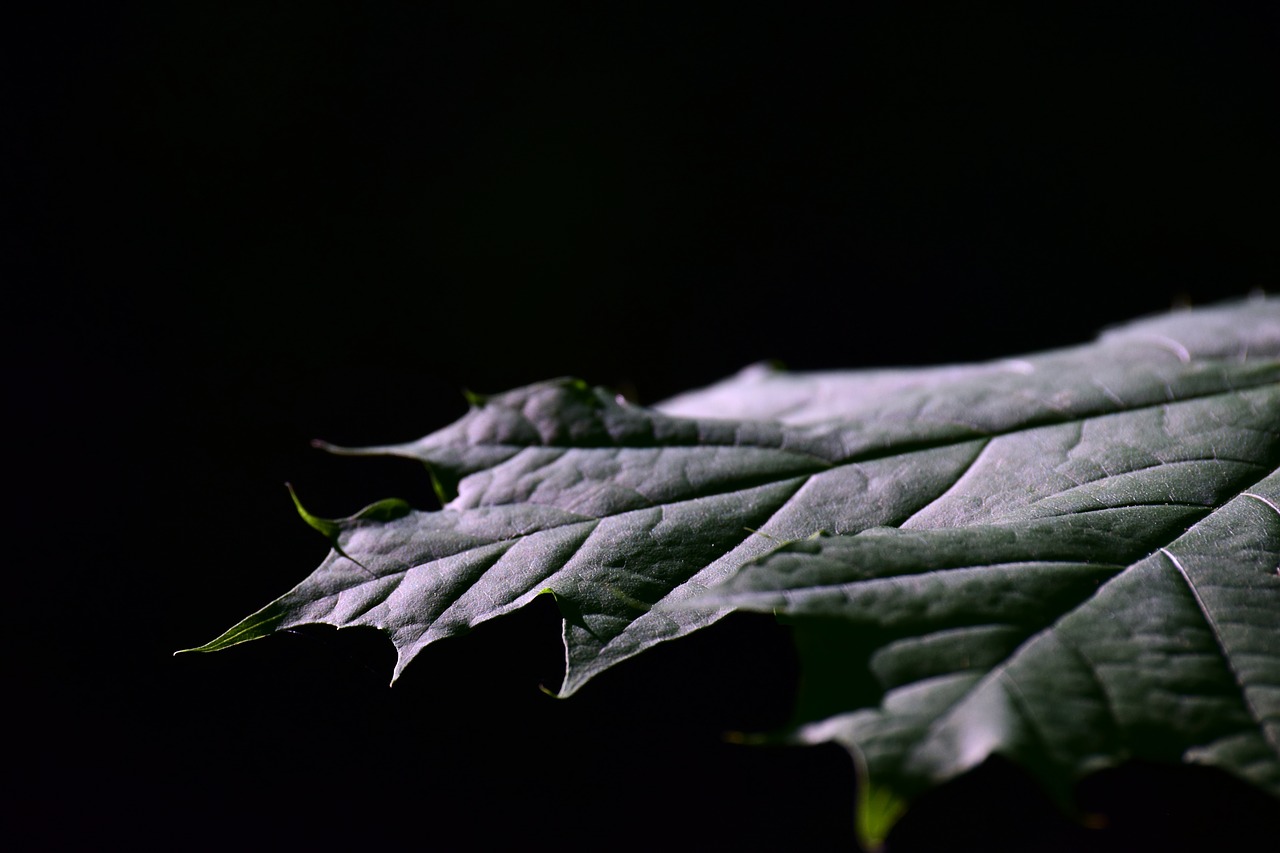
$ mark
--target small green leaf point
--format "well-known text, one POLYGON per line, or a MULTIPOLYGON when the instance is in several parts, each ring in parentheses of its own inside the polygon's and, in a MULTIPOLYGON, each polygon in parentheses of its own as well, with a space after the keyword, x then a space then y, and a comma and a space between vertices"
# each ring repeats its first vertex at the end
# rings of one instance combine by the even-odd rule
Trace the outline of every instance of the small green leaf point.
POLYGON ((277 602, 273 602, 238 623, 213 640, 200 646, 176 651, 175 655, 190 652, 214 652, 247 642, 268 636, 276 632, 288 614, 286 610, 277 602))
POLYGON ((304 507, 290 482, 285 484, 291 498, 300 517, 310 526, 326 537, 331 543, 335 543, 340 532, 340 526, 336 521, 315 516, 304 507))
POLYGON ((396 498, 384 499, 369 505, 347 519, 337 520, 320 518, 309 512, 302 504, 291 484, 285 483, 297 511, 306 523, 324 535, 335 552, 354 563, 365 573, 373 577, 373 573, 360 561, 347 554, 340 545, 339 536, 344 528, 355 522, 365 522, 382 523, 393 521, 410 513, 412 508, 406 501, 396 498))
POLYGON ((442 506, 447 505, 458 495, 458 488, 459 478, 430 464, 424 463, 431 485, 436 496, 442 506))
POLYGON ((567 696, 549 688, 543 684, 539 684, 538 687, 539 691, 553 699, 562 700, 567 698, 567 696))
POLYGON ((864 776, 859 785, 856 812, 856 832, 858 840, 862 847, 869 851, 880 850, 889 832, 905 813, 907 809, 906 801, 889 788, 881 785, 874 785, 864 776))
POLYGON ((376 502, 359 511, 352 519, 364 521, 386 522, 393 521, 410 513, 412 507, 405 501, 398 498, 388 498, 376 502))

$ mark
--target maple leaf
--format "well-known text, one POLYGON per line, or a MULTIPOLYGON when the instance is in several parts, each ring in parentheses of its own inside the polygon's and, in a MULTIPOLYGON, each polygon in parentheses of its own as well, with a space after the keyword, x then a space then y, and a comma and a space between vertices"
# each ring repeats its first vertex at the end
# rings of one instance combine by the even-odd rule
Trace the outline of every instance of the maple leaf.
POLYGON ((974 365, 796 374, 757 365, 722 383, 645 409, 568 378, 475 399, 463 419, 414 443, 333 452, 403 456, 425 462, 446 506, 430 513, 385 501, 338 521, 307 517, 334 545, 325 561, 297 587, 195 651, 215 651, 305 623, 377 627, 397 649, 396 677, 423 647, 552 593, 562 610, 567 661, 562 697, 627 657, 710 624, 734 610, 771 610, 797 625, 809 675, 793 740, 843 742, 870 776, 860 814, 864 839, 880 838, 909 798, 999 752, 1029 766, 1060 797, 1080 774, 1131 756, 1212 763, 1280 795, 1280 655, 1273 633, 1280 611, 1280 300, 1257 299, 1155 316, 1107 331, 1092 344, 974 365))

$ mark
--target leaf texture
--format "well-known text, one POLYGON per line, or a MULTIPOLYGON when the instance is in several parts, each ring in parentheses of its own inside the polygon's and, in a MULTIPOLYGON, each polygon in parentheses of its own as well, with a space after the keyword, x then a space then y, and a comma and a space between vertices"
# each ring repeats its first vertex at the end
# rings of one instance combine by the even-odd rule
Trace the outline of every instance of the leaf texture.
MULTIPOLYGON (((811 686, 793 742, 839 741, 853 751, 872 783, 890 791, 880 802, 899 803, 1000 753, 1033 771, 1065 806, 1073 782, 1092 770, 1129 758, 1214 764, 1280 797, 1280 471, 1280 390, 1274 374, 1280 340, 1275 301, 1165 317, 1104 336, 1098 348, 1139 382, 1149 360, 1120 357, 1141 344, 1164 350, 1187 369, 1253 365, 1261 382, 1227 380, 1216 389, 1187 394, 1170 382, 1164 398, 1093 415, 997 431, 952 487, 900 524, 795 542, 753 563, 693 603, 774 612, 796 624, 811 686), (875 687, 857 698, 830 683, 862 679, 875 687)), ((810 382, 800 405, 774 414, 797 419, 827 416, 833 408, 814 387, 849 382, 855 377, 835 375, 810 382)), ((1124 399, 1100 365, 1081 376, 1124 399)), ((1039 374, 1044 363, 1028 360, 1027 378, 1039 374)), ((764 384, 779 378, 756 374, 745 381, 764 384)), ((687 410, 703 404, 693 397, 681 405, 687 410)))
POLYGON ((999 751, 1037 770, 1051 787, 1127 755, 1214 763, 1280 795, 1280 645, 1274 640, 1280 605, 1280 299, 1257 299, 1160 315, 1109 330, 1087 345, 975 365, 797 374, 758 365, 711 387, 645 409, 568 378, 482 398, 456 423, 413 443, 334 452, 397 455, 425 462, 447 504, 431 513, 383 502, 343 520, 308 519, 330 537, 334 549, 308 579, 197 651, 214 651, 305 623, 379 627, 397 648, 396 678, 422 647, 553 593, 563 613, 567 665, 561 696, 629 656, 712 623, 733 610, 772 610, 809 632, 808 722, 794 730, 795 740, 844 742, 893 795, 908 798, 999 751))

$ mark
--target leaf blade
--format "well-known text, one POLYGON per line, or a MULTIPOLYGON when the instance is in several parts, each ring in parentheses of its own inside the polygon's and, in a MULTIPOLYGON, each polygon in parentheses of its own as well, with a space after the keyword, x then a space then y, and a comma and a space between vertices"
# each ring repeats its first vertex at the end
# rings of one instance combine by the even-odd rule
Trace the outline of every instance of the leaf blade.
MULTIPOLYGON (((1280 752, 1276 735, 1280 712, 1280 659, 1273 638, 1280 607, 1280 515, 1268 504, 1280 495, 1280 471, 1273 471, 1181 532, 1130 519, 1129 532, 1145 531, 1130 550, 1153 549, 1124 567, 1078 604, 1065 606, 1052 624, 1024 636, 977 670, 953 662, 950 671, 917 671, 897 680, 875 665, 886 689, 878 704, 798 725, 792 736, 800 743, 837 741, 862 756, 872 778, 906 798, 971 769, 996 752, 1032 770, 1066 807, 1071 783, 1089 772, 1129 758, 1214 764, 1280 797, 1280 752)), ((930 607, 938 595, 927 587, 904 590, 905 605, 856 587, 905 577, 903 567, 936 572, 939 566, 921 566, 919 551, 936 560, 949 552, 938 540, 980 539, 996 530, 1010 549, 1093 548, 1076 530, 1035 530, 1036 526, 1062 527, 1060 517, 951 529, 873 531, 792 545, 753 564, 706 597, 721 606, 776 612, 799 624, 807 619, 840 618, 831 601, 817 602, 834 577, 845 578, 844 607, 857 609, 851 617, 883 630, 910 607, 930 607), (908 542, 880 542, 905 536, 908 542)), ((908 637, 963 629, 965 619, 936 608, 902 632, 908 637)), ((1013 623, 1005 600, 1003 619, 982 613, 973 623, 1013 623)), ((982 547, 967 541, 953 551, 971 558, 982 547)), ((1034 585, 1020 578, 1021 591, 1035 593, 1034 585)), ((972 571, 945 567, 944 575, 972 571)))
POLYGON ((197 651, 218 650, 304 623, 374 626, 388 635, 398 651, 393 682, 421 649, 552 593, 565 615, 566 674, 558 695, 566 696, 623 660, 743 609, 780 612, 800 627, 835 623, 860 632, 822 679, 861 678, 879 686, 871 702, 850 692, 793 732, 798 741, 837 740, 859 755, 892 808, 871 809, 885 832, 898 803, 1000 751, 1032 768, 1061 802, 1078 776, 1129 755, 1217 764, 1279 795, 1280 664, 1268 640, 1280 615, 1277 470, 1280 460, 1280 300, 1262 299, 1152 317, 1109 330, 1092 344, 976 365, 792 375, 760 367, 646 410, 569 378, 477 398, 462 420, 412 443, 332 452, 404 456, 424 463, 451 499, 440 512, 418 512, 384 501, 339 521, 303 517, 328 537, 334 548, 311 577, 197 651))

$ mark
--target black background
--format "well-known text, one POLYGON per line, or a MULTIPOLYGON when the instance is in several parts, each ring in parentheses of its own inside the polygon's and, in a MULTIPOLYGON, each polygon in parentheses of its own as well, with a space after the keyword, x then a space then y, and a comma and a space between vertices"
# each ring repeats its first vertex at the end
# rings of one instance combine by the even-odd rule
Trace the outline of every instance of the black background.
MULTIPOLYGON (((607 672, 567 702, 545 697, 563 670, 556 611, 549 600, 426 651, 390 690, 390 644, 361 632, 293 633, 206 657, 171 653, 205 641, 300 580, 326 552, 325 543, 297 519, 282 484, 291 480, 314 513, 338 517, 389 494, 436 506, 421 470, 407 461, 333 458, 308 447, 312 437, 350 446, 414 439, 463 413, 463 390, 494 391, 573 374, 650 403, 768 358, 802 369, 966 361, 1072 344, 1140 314, 1273 288, 1280 267, 1277 13, 1216 3, 1087 4, 343 3, 44 4, 7 22, 3 75, 4 373, 10 470, 6 669, 10 670, 5 822, 23 850, 141 845, 188 849, 415 845, 423 849, 851 849, 853 771, 838 748, 771 751, 724 744, 722 733, 783 724, 798 674, 783 627, 741 615, 607 672)), ((891 837, 890 849, 1191 850, 1277 828, 1274 802, 1214 774, 1132 766, 1093 779, 1081 795, 1107 828, 1086 830, 1058 816, 1014 770, 993 764, 926 797, 891 837)))

